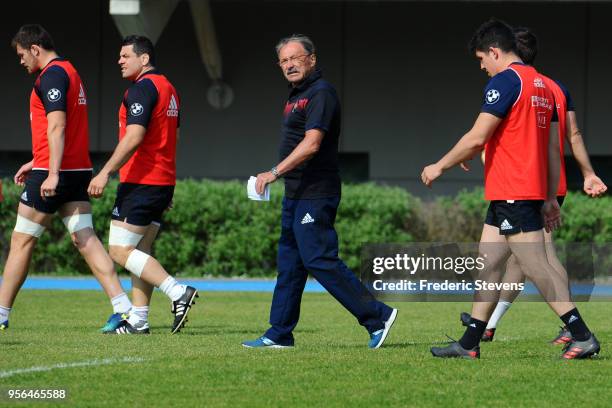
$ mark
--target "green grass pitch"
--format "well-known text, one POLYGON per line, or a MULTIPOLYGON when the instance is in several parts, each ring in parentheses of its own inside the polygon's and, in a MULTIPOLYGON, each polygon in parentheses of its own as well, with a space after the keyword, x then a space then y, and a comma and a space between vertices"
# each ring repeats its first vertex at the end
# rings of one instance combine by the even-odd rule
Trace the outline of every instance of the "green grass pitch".
POLYGON ((185 329, 177 335, 170 335, 171 314, 169 302, 159 293, 155 294, 150 317, 152 336, 107 336, 96 333, 110 312, 110 306, 101 291, 23 291, 18 298, 11 316, 11 327, 0 336, 0 405, 15 404, 6 397, 8 389, 67 389, 69 397, 64 402, 21 402, 15 406, 94 406, 277 407, 311 406, 324 407, 369 407, 378 406, 419 407, 438 406, 451 407, 610 406, 612 399, 611 375, 612 323, 610 303, 598 302, 580 304, 581 312, 602 343, 602 355, 591 361, 560 361, 560 347, 546 344, 557 332, 559 321, 544 303, 518 302, 508 313, 498 329, 496 341, 481 346, 481 361, 433 359, 428 350, 433 343, 446 341, 445 333, 458 338, 462 334, 458 312, 469 311, 469 303, 393 303, 399 310, 398 319, 383 348, 374 351, 367 348, 368 335, 346 311, 327 294, 305 294, 302 305, 302 317, 295 333, 296 347, 290 350, 257 350, 241 348, 240 341, 260 336, 266 328, 271 293, 202 293, 185 329), (30 371, 31 367, 54 368, 48 371, 30 371))

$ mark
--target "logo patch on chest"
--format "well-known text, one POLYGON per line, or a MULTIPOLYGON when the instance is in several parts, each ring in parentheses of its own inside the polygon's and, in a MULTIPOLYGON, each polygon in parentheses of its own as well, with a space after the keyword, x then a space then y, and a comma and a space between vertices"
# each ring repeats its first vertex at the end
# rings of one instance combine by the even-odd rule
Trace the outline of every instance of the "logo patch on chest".
POLYGON ((295 113, 301 111, 303 111, 307 105, 309 100, 308 98, 304 98, 300 99, 296 100, 298 101, 292 102, 288 101, 285 106, 284 113, 285 117, 291 113, 295 113))

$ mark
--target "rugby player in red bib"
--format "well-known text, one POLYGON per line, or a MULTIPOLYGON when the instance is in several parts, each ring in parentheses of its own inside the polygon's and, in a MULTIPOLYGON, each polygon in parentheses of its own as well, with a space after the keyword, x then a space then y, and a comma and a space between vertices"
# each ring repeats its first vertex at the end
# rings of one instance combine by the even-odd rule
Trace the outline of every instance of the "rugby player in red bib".
POLYGON ((118 62, 124 78, 133 82, 124 95, 119 111, 119 142, 112 156, 97 176, 92 179, 88 191, 91 196, 100 198, 111 174, 119 170, 120 182, 112 212, 109 239, 109 249, 112 259, 132 273, 133 299, 134 307, 129 317, 115 330, 115 334, 149 334, 148 313, 153 286, 157 287, 170 298, 175 316, 171 332, 176 334, 184 325, 189 311, 197 296, 197 291, 194 287, 179 284, 150 253, 161 224, 162 214, 171 205, 176 179, 176 146, 178 138, 180 101, 173 85, 155 69, 155 57, 153 44, 148 38, 134 35, 124 38, 118 62))
MULTIPOLYGON (((557 199, 560 206, 563 204, 567 191, 564 157, 564 147, 566 139, 575 159, 584 177, 583 186, 584 192, 592 197, 599 197, 607 191, 607 187, 594 171, 592 166, 578 126, 574 105, 569 92, 562 84, 547 77, 542 76, 546 84, 554 93, 556 102, 557 114, 559 121, 559 142, 561 163, 559 185, 557 193, 557 199)), ((498 323, 520 293, 520 290, 501 290, 500 299, 489 321, 482 339, 484 341, 492 341, 498 323)), ((518 55, 525 64, 533 65, 537 54, 537 38, 528 28, 518 27, 513 30, 516 38, 518 55)), ((545 232, 546 251, 549 262, 566 283, 568 279, 567 273, 557 256, 551 233, 545 232)), ((507 264, 503 282, 508 283, 525 282, 525 275, 515 257, 511 256, 507 264)), ((573 337, 565 325, 551 344, 565 344, 570 342, 573 337)), ((462 323, 467 324, 470 316, 462 313, 462 323)))
POLYGON ((71 236, 72 240, 111 300, 114 311, 102 331, 106 332, 114 330, 131 309, 131 303, 122 288, 111 259, 94 232, 87 188, 92 176, 92 167, 89 156, 87 101, 82 81, 71 63, 59 57, 55 51, 51 36, 40 25, 25 25, 19 29, 12 42, 22 65, 31 74, 38 74, 30 98, 30 108, 33 160, 23 165, 13 178, 18 185, 25 186, 18 209, 16 226, 12 235, 10 251, 6 263, 0 290, 0 328, 8 328, 8 315, 16 296, 26 277, 32 253, 38 239, 49 225, 54 214, 58 211, 71 236))
MULTIPOLYGON (((487 282, 500 282, 503 268, 511 253, 515 256, 525 273, 536 286, 549 305, 569 329, 574 340, 571 349, 563 354, 563 358, 583 358, 598 354, 600 347, 598 341, 588 328, 570 297, 567 286, 547 260, 543 227, 550 232, 560 226, 560 212, 556 197, 559 179, 560 153, 557 125, 551 125, 555 110, 555 97, 543 77, 533 67, 524 65, 517 54, 515 38, 511 27, 499 20, 491 20, 480 27, 470 42, 470 49, 480 62, 481 68, 492 77, 486 87, 482 109, 473 127, 440 161, 424 168, 421 179, 428 186, 446 170, 474 157, 486 146, 485 181, 485 198, 491 201, 480 241, 480 254, 487 260, 478 278, 486 277, 487 282)), ((471 359, 480 357, 479 343, 497 301, 496 291, 476 291, 470 320, 462 338, 444 347, 433 347, 430 352, 437 357, 459 357, 471 359)))

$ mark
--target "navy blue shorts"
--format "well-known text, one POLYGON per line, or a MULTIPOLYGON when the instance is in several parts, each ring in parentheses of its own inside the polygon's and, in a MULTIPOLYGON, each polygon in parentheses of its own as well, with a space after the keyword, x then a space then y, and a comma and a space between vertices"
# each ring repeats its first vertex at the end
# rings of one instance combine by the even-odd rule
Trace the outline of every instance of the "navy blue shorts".
POLYGON ((111 219, 122 221, 132 225, 143 226, 147 226, 154 222, 160 224, 163 212, 168 209, 173 198, 174 186, 164 186, 148 185, 128 183, 120 183, 118 186, 116 199, 112 209, 111 219))
POLYGON ((541 211, 544 201, 540 200, 518 200, 511 202, 500 200, 498 201, 492 201, 489 206, 485 220, 485 224, 494 226, 498 228, 501 235, 510 235, 522 232, 529 232, 541 230, 544 227, 543 218, 541 211))
MULTIPOLYGON (((494 226, 500 229, 500 235, 509 235, 517 233, 521 231, 525 232, 536 231, 543 228, 543 220, 541 214, 541 208, 544 201, 520 200, 510 203, 506 201, 491 201, 486 215, 485 224, 494 226), (503 223, 505 219, 508 223, 503 223)), ((565 196, 556 196, 560 207, 563 206, 565 196)))
POLYGON ((63 205, 70 202, 89 202, 89 197, 87 190, 92 177, 92 170, 76 171, 60 171, 59 176, 59 181, 56 190, 56 195, 52 197, 47 197, 43 199, 40 194, 40 188, 42 184, 48 176, 48 171, 44 170, 32 170, 28 175, 25 182, 25 187, 20 199, 20 202, 41 212, 49 214, 54 214, 63 205))

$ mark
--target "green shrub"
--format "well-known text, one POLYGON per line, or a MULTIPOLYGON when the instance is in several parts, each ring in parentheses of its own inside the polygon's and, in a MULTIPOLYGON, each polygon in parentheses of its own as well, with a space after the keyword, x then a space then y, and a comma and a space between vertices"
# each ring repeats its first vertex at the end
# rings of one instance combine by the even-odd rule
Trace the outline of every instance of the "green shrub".
MULTIPOLYGON (((154 256, 173 274, 191 276, 213 275, 218 276, 272 276, 276 268, 277 241, 280 234, 280 217, 283 188, 281 182, 272 185, 271 202, 255 202, 247 199, 244 183, 236 181, 224 182, 184 180, 179 182, 176 188, 173 208, 165 214, 162 230, 154 246, 154 256)), ((365 242, 403 242, 413 239, 406 227, 409 220, 416 220, 416 209, 420 202, 401 189, 379 187, 373 184, 345 186, 336 224, 340 237, 340 254, 351 268, 358 268, 361 245, 365 242)), ((50 229, 42 236, 33 257, 31 269, 37 273, 89 273, 85 264, 73 247, 58 216, 50 229)), ((5 180, 5 200, 0 206, 2 262, 6 259, 21 188, 5 180)), ((94 227, 103 242, 107 242, 109 221, 117 183, 112 179, 102 199, 93 200, 94 227)))
MULTIPOLYGON (((477 188, 471 191, 463 190, 454 197, 440 197, 428 203, 424 203, 422 209, 422 217, 426 225, 427 231, 424 239, 429 242, 477 242, 480 238, 482 227, 488 204, 484 199, 484 192, 482 188, 477 188)), ((573 242, 596 243, 612 243, 612 198, 607 196, 595 199, 591 198, 580 192, 568 192, 562 210, 562 227, 554 233, 556 242, 560 243, 573 242)))
POLYGON ((165 215, 163 231, 156 243, 156 257, 173 272, 197 276, 205 274, 230 276, 239 275, 260 276, 269 275, 274 271, 276 263, 276 242, 280 233, 279 221, 282 193, 282 185, 272 185, 271 202, 256 202, 247 199, 244 183, 237 181, 223 182, 184 180, 177 185, 174 198, 174 208, 165 215))
POLYGON ((477 188, 471 191, 463 190, 453 197, 439 197, 429 203, 423 203, 421 216, 424 221, 426 229, 423 239, 424 242, 478 242, 482 231, 482 227, 488 204, 484 199, 484 192, 482 188, 477 188))
POLYGON ((555 233, 555 239, 560 242, 577 242, 612 243, 612 198, 606 197, 593 199, 583 194, 570 192, 566 198, 562 207, 562 227, 559 231, 555 233))
MULTIPOLYGON (((178 183, 174 197, 174 207, 165 214, 162 230, 154 246, 154 256, 173 274, 187 276, 273 276, 276 268, 277 243, 280 233, 280 215, 283 190, 282 182, 272 185, 271 202, 255 202, 247 199, 244 183, 237 181, 226 182, 183 180, 178 183)), ((339 235, 340 257, 355 271, 359 265, 361 246, 365 243, 444 242, 476 242, 479 238, 488 203, 483 200, 483 189, 461 192, 453 197, 441 197, 425 203, 402 189, 368 184, 343 185, 343 197, 338 213, 336 227, 339 235)), ((570 193, 563 208, 564 226, 555 234, 558 242, 612 242, 612 198, 591 199, 579 193, 570 193)), ((59 217, 55 217, 51 227, 43 234, 33 256, 31 270, 36 273, 73 274, 89 274, 89 270, 74 248, 59 217)), ((21 188, 6 179, 4 185, 5 200, 0 205, 0 262, 4 263, 7 255, 21 188)), ((107 242, 109 221, 118 181, 112 179, 102 199, 93 200, 94 226, 103 243, 107 242)))
POLYGON ((420 201, 409 195, 404 189, 378 186, 372 183, 356 185, 347 185, 343 186, 341 203, 338 212, 336 227, 339 237, 339 254, 348 266, 354 270, 359 267, 361 248, 364 243, 397 243, 414 241, 415 237, 410 233, 410 225, 414 225, 419 222, 417 214, 420 205, 420 201))

